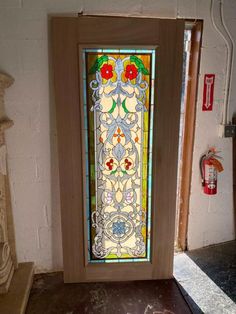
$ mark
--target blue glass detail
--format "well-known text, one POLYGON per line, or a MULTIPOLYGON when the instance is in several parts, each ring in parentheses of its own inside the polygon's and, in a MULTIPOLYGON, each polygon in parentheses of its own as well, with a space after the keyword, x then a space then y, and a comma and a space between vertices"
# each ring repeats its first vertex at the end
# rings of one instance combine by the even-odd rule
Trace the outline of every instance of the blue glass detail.
POLYGON ((154 80, 155 78, 155 51, 156 50, 152 51, 152 74, 151 79, 154 80))
POLYGON ((136 49, 135 51, 136 53, 145 54, 145 53, 149 54, 153 52, 153 50, 151 49, 146 49, 148 50, 142 49, 136 49))
POLYGON ((118 52, 123 53, 128 53, 126 54, 136 53, 136 50, 134 49, 120 49, 120 51, 118 52))
POLYGON ((103 49, 101 50, 105 53, 119 53, 120 51, 120 49, 103 49))
MULTIPOLYGON (((154 93, 155 92, 151 91, 151 104, 154 104, 154 93)), ((154 85, 153 88, 154 90, 154 85)))
MULTIPOLYGON (((86 79, 86 68, 87 67, 83 66, 83 80, 86 79)), ((82 60, 84 66, 85 64, 85 55, 83 52, 82 56, 82 60)))
POLYGON ((116 221, 118 222, 114 222, 112 226, 112 230, 113 234, 117 235, 118 236, 122 236, 126 233, 126 229, 125 222, 121 221, 116 221))
MULTIPOLYGON (((89 198, 86 198, 86 208, 89 208, 90 204, 90 202, 89 198)), ((87 216, 87 219, 90 220, 90 216, 88 211, 86 212, 87 216)), ((86 179, 87 179, 87 178, 86 177, 86 179)))

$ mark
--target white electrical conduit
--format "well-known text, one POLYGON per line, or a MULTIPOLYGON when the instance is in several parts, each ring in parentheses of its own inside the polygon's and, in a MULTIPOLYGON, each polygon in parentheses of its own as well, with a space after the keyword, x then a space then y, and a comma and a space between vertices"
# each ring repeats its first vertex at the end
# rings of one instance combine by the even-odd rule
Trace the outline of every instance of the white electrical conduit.
POLYGON ((214 6, 215 0, 211 0, 211 17, 212 23, 214 27, 224 40, 226 44, 227 50, 227 68, 226 72, 225 89, 224 107, 223 114, 222 124, 224 125, 228 123, 229 122, 228 115, 229 104, 232 79, 232 74, 234 55, 234 42, 230 33, 227 26, 226 26, 223 13, 223 0, 220 0, 220 18, 224 33, 222 31, 215 23, 214 14, 213 9, 214 11, 214 6))

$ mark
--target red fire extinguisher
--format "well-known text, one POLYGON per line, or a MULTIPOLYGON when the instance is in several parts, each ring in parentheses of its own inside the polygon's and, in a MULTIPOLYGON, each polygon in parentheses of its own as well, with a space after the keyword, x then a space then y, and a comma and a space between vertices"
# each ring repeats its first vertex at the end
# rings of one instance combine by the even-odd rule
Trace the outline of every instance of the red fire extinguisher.
POLYGON ((202 180, 202 184, 204 193, 210 195, 215 195, 217 192, 217 173, 223 171, 223 167, 221 163, 218 159, 222 158, 221 157, 216 155, 217 152, 216 152, 214 148, 211 148, 208 152, 201 157, 200 162, 200 169, 202 180))

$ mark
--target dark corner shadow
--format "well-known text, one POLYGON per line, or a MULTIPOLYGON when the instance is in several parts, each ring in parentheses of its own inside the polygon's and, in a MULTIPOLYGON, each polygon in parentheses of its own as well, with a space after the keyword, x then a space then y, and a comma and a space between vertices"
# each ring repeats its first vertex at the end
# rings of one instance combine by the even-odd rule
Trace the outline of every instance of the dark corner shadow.
POLYGON ((63 266, 62 255, 61 225, 60 206, 60 199, 59 178, 58 155, 57 137, 56 118, 55 98, 54 91, 53 69, 52 54, 51 27, 51 15, 48 15, 48 24, 47 22, 48 30, 48 60, 49 82, 49 104, 50 126, 50 153, 51 175, 51 209, 52 231, 52 271, 61 271, 63 266))
POLYGON ((178 282, 176 278, 175 279, 176 283, 181 293, 184 298, 190 309, 193 314, 204 314, 204 313, 194 301, 189 295, 179 282, 178 282))
POLYGON ((185 253, 188 257, 192 259, 197 266, 221 289, 224 293, 236 303, 236 241, 231 241, 229 242, 209 247, 186 252, 185 253))

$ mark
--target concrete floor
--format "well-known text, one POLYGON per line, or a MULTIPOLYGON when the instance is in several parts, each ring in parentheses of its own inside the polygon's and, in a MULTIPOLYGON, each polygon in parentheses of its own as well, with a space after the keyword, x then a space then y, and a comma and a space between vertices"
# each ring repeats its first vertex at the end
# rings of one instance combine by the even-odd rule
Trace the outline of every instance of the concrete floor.
POLYGON ((62 273, 53 273, 51 274, 36 275, 30 297, 26 313, 27 314, 85 314, 83 313, 94 314, 184 314, 190 314, 191 312, 178 287, 175 280, 147 281, 103 283, 63 284, 62 273))
POLYGON ((226 243, 176 255, 174 265, 174 275, 180 285, 184 290, 185 299, 190 303, 193 313, 232 314, 236 313, 236 241, 226 243))
POLYGON ((63 284, 62 273, 57 273, 37 275, 35 277, 28 304, 26 314, 99 314, 184 314, 192 313, 197 314, 201 313, 208 314, 236 314, 236 241, 232 241, 224 244, 201 249, 190 252, 175 255, 174 274, 179 284, 174 280, 149 281, 102 283, 63 284))
POLYGON ((203 272, 220 288, 236 303, 236 241, 232 241, 227 243, 206 248, 192 251, 186 253, 203 272))

